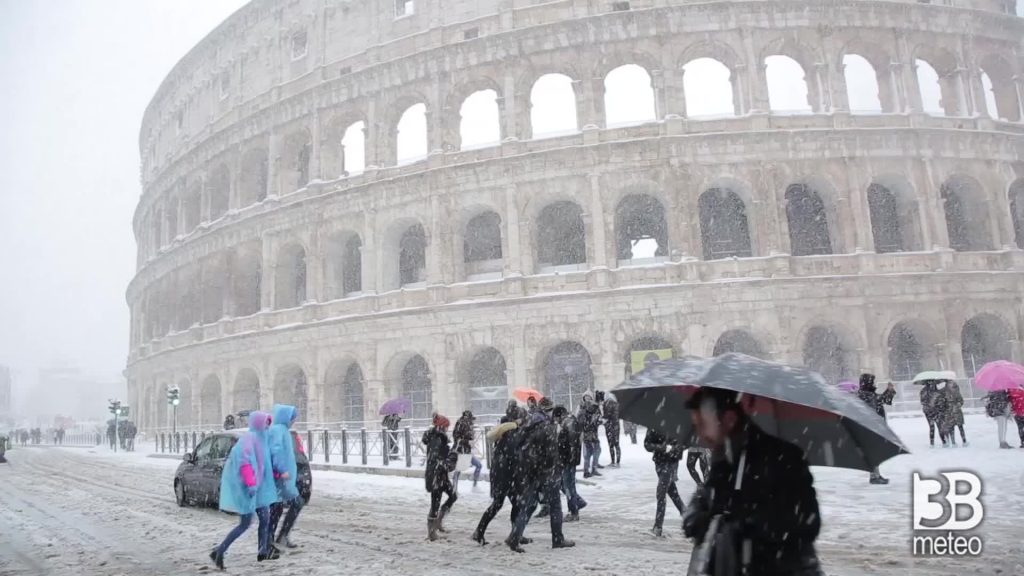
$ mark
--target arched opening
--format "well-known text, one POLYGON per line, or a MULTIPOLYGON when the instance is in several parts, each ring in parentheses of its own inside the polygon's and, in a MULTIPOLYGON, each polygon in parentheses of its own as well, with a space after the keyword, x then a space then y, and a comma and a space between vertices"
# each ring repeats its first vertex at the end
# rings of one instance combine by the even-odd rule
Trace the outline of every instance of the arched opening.
POLYGON ((184 233, 188 234, 195 230, 201 222, 202 218, 202 194, 198 185, 191 188, 186 194, 184 202, 183 217, 184 233))
POLYGON ((806 184, 801 183, 790 185, 787 189, 785 194, 787 219, 788 223, 792 256, 798 256, 833 254, 833 249, 829 233, 827 214, 824 204, 817 190, 806 184))
POLYGON ((346 370, 341 388, 342 392, 341 399, 342 410, 341 414, 343 422, 359 423, 365 421, 364 398, 364 391, 365 379, 358 363, 352 363, 346 370))
POLYGON ((574 266, 586 263, 586 243, 582 209, 577 204, 567 201, 561 201, 546 206, 540 213, 537 219, 537 260, 538 268, 542 269, 559 266, 574 266))
POLYGON ((990 55, 983 59, 981 67, 981 78, 983 85, 988 115, 992 118, 1015 122, 1021 121, 1019 97, 1015 82, 1013 67, 1003 58, 995 55, 990 55))
POLYGON ((530 96, 531 114, 531 129, 533 138, 551 137, 578 132, 576 98, 573 87, 573 81, 567 76, 560 74, 546 74, 538 79, 532 87, 530 96))
POLYGON ((401 381, 402 397, 409 399, 412 403, 412 411, 411 418, 415 420, 426 420, 431 418, 433 411, 431 375, 426 361, 421 355, 415 355, 403 366, 401 374, 401 381))
POLYGON ((482 415, 500 415, 504 413, 509 392, 507 382, 506 363, 502 354, 493 348, 486 348, 474 354, 468 368, 467 394, 466 403, 478 418, 482 415))
POLYGON ((215 168, 209 176, 207 183, 207 191, 209 199, 209 206, 210 220, 214 221, 220 218, 226 214, 229 208, 230 188, 230 174, 227 167, 222 164, 215 168))
POLYGON ((275 271, 275 305, 276 309, 294 308, 306 301, 306 256, 304 248, 298 244, 290 244, 285 246, 280 250, 275 271))
POLYGON ((891 379, 898 381, 908 381, 913 379, 915 375, 925 369, 938 367, 925 367, 925 360, 928 355, 924 345, 915 331, 907 323, 901 322, 894 326, 889 335, 887 341, 889 365, 889 375, 891 379))
POLYGON ((308 385, 305 373, 299 365, 289 364, 277 370, 274 379, 274 403, 287 404, 297 407, 300 420, 309 421, 308 404, 308 385))
POLYGON ((1010 211, 1014 229, 1016 244, 1018 248, 1024 248, 1024 178, 1016 180, 1011 186, 1009 190, 1010 211))
POLYGON ((1002 319, 990 314, 982 314, 969 319, 963 326, 961 336, 961 346, 964 368, 967 376, 972 378, 979 369, 987 363, 996 360, 1015 361, 1011 343, 1014 334, 1002 319))
POLYGON ((423 102, 411 106, 404 111, 397 125, 396 147, 397 151, 397 164, 402 165, 409 164, 426 158, 428 151, 426 106, 423 102))
POLYGON ((855 366, 851 352, 837 333, 831 328, 815 326, 807 332, 803 346, 803 362, 806 367, 822 375, 827 382, 834 385, 845 379, 854 375, 855 366))
POLYGON ((923 111, 928 114, 939 116, 945 115, 945 111, 942 104, 942 91, 938 74, 932 65, 918 58, 915 62, 916 73, 920 95, 922 102, 923 111))
POLYGON ((260 383, 259 378, 255 371, 250 368, 244 368, 236 375, 233 396, 233 412, 237 413, 244 410, 256 410, 260 408, 260 383))
POLYGON ((991 78, 986 71, 982 70, 980 76, 984 98, 984 111, 991 119, 997 119, 1000 117, 993 84, 991 78))
POLYGON ((604 106, 606 127, 634 125, 655 121, 656 117, 654 92, 650 75, 646 69, 636 64, 628 64, 616 68, 609 72, 604 80, 604 106))
POLYGON ((986 200, 979 183, 972 178, 965 176, 953 176, 941 186, 940 193, 942 199, 950 246, 954 251, 975 251, 992 249, 992 240, 986 200))
POLYGON ((676 355, 674 347, 668 340, 656 335, 648 335, 633 340, 626 352, 624 360, 626 378, 643 370, 651 363, 672 358, 676 355))
POLYGON ((920 223, 916 199, 908 183, 901 179, 881 178, 872 183, 868 189, 868 202, 875 249, 876 253, 888 253, 918 250, 921 246, 920 235, 920 223))
POLYGON ((267 151, 262 148, 257 148, 246 151, 242 159, 242 170, 239 176, 239 206, 244 207, 266 200, 269 175, 268 156, 267 151))
POLYGON ((169 239, 172 241, 178 237, 180 233, 178 226, 178 214, 180 206, 179 199, 175 197, 169 200, 166 212, 166 226, 169 239))
POLYGON ((234 306, 233 313, 234 317, 243 317, 257 313, 261 309, 262 283, 262 263, 261 248, 258 244, 246 247, 240 247, 233 257, 231 269, 232 299, 234 306))
POLYGON ((460 141, 462 150, 491 146, 499 144, 501 139, 500 114, 497 99, 497 93, 493 90, 488 89, 473 93, 464 100, 460 108, 460 141))
POLYGON ((331 236, 327 243, 326 278, 326 284, 327 298, 336 299, 359 293, 362 288, 361 282, 362 270, 362 246, 360 236, 354 233, 341 233, 331 236))
POLYGON ((407 286, 421 283, 426 281, 426 249, 427 243, 424 228, 419 224, 414 224, 405 230, 399 241, 399 278, 400 286, 407 286))
POLYGON ((200 397, 200 422, 205 429, 217 429, 221 424, 223 419, 221 397, 221 384, 219 378, 215 375, 211 374, 204 379, 201 386, 200 397))
POLYGON ((932 115, 953 117, 965 115, 966 109, 963 105, 964 89, 959 62, 953 54, 947 50, 928 47, 926 56, 915 60, 918 84, 924 112, 932 115))
POLYGON ((282 169, 283 187, 282 192, 286 194, 304 188, 311 180, 310 166, 311 152, 311 138, 308 131, 303 129, 290 134, 285 140, 282 155, 282 169))
POLYGON ((809 92, 804 69, 797 61, 790 57, 782 55, 772 55, 765 58, 766 78, 769 96, 770 109, 773 113, 784 114, 799 114, 812 113, 813 111, 808 99, 809 92))
POLYGON ((359 174, 365 171, 365 148, 366 144, 365 127, 365 122, 359 121, 349 126, 345 131, 341 142, 343 154, 343 164, 342 168, 345 175, 352 175, 359 174))
POLYGON ((652 196, 643 194, 633 194, 622 199, 617 206, 615 216, 617 255, 618 261, 647 260, 658 258, 666 259, 669 254, 668 235, 664 209, 660 201, 652 196))
POLYGON ((753 357, 765 359, 766 355, 763 346, 755 337, 745 330, 734 329, 726 332, 721 335, 716 342, 713 351, 713 356, 718 356, 728 353, 742 353, 753 357))
POLYGON ((727 188, 710 188, 699 197, 699 210, 703 256, 705 260, 714 260, 732 257, 752 257, 751 242, 745 204, 738 194, 727 188))
POLYGON ((225 299, 225 292, 228 288, 228 282, 229 276, 225 259, 222 255, 216 255, 203 261, 199 274, 200 278, 193 278, 190 282, 190 286, 194 283, 199 285, 188 291, 187 296, 191 302, 195 301, 194 294, 201 291, 201 312, 200 316, 203 324, 215 323, 226 315, 224 307, 225 299))
POLYGON ((736 115, 736 108, 731 70, 723 63, 712 58, 697 58, 684 65, 683 86, 686 105, 686 117, 694 118, 732 117, 736 115))
POLYGON ((593 389, 594 381, 591 365, 591 358, 589 352, 577 342, 567 341, 557 345, 546 355, 542 368, 545 395, 551 399, 554 404, 566 406, 573 413, 581 400, 584 392, 593 389))
POLYGON ((474 216, 466 225, 463 242, 464 258, 467 274, 471 276, 497 272, 501 271, 503 254, 502 253, 501 220, 499 215, 491 210, 474 216))
POLYGON ((202 270, 200 266, 192 265, 179 269, 177 286, 175 292, 178 299, 175 308, 176 317, 175 328, 179 331, 184 331, 201 322, 205 323, 206 319, 203 315, 203 300, 207 295, 203 291, 217 289, 217 294, 223 298, 223 293, 219 291, 220 287, 208 288, 202 284, 202 270))
POLYGON ((883 112, 883 106, 881 100, 877 74, 873 65, 863 56, 856 54, 846 54, 843 58, 843 67, 850 112, 854 114, 876 114, 883 112))

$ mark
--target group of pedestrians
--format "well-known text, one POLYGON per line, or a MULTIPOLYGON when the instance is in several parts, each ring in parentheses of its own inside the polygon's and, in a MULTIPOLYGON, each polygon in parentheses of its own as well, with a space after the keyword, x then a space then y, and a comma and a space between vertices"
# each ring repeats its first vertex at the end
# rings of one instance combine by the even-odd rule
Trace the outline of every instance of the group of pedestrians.
POLYGON ((957 447, 955 432, 959 429, 962 445, 968 446, 964 426, 963 404, 964 400, 958 384, 951 380, 924 380, 919 395, 921 406, 929 428, 929 438, 930 446, 935 447, 935 432, 937 428, 942 447, 957 447))
POLYGON ((999 448, 1008 449, 1012 448, 1006 440, 1008 423, 1013 420, 1016 424, 1020 441, 1020 448, 1024 448, 1024 389, 1017 388, 1009 390, 1002 390, 989 393, 986 398, 985 413, 996 421, 999 444, 999 448))
POLYGON ((248 432, 239 439, 230 451, 222 473, 219 506, 221 510, 239 514, 239 523, 209 555, 217 568, 224 571, 226 554, 233 542, 248 530, 255 515, 258 519, 258 542, 257 561, 277 560, 282 548, 295 548, 288 537, 304 504, 296 484, 297 476, 296 448, 290 428, 297 418, 298 412, 294 406, 280 404, 273 407, 273 415, 258 410, 248 414, 248 432), (276 526, 284 517, 279 533, 276 526))

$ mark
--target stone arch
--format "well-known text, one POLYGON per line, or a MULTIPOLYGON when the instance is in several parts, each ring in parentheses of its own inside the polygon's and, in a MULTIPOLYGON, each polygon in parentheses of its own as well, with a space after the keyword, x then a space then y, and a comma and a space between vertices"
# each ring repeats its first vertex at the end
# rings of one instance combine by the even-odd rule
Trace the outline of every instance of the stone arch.
POLYGON ((203 259, 197 274, 193 275, 186 279, 188 288, 184 293, 189 302, 183 302, 181 308, 188 310, 195 310, 198 302, 199 310, 188 314, 194 317, 192 321, 199 321, 203 324, 212 324, 227 316, 231 311, 225 309, 225 292, 229 290, 228 282, 230 278, 227 255, 223 253, 218 253, 203 259))
POLYGON ((971 318, 966 321, 961 331, 961 350, 966 377, 971 377, 986 363, 996 360, 1014 360, 1011 341, 1015 337, 1010 325, 997 315, 986 313, 982 313, 971 318))
POLYGON ((961 82, 959 61, 953 53, 945 49, 928 44, 920 46, 915 50, 915 58, 916 76, 924 112, 935 115, 946 116, 960 116, 965 112, 960 94, 961 82))
POLYGON ((948 178, 942 185, 940 190, 950 246, 954 251, 968 251, 991 250, 993 246, 992 232, 990 228, 988 202, 980 183, 972 177, 960 174, 956 174, 948 178))
POLYGON ((874 177, 867 191, 868 204, 876 253, 887 253, 919 250, 923 248, 923 243, 919 207, 913 187, 903 176, 888 174, 874 177))
POLYGON ((361 427, 365 419, 365 378, 359 362, 350 358, 335 360, 329 365, 325 373, 324 398, 324 412, 327 422, 333 425, 340 423, 345 428, 361 427))
POLYGON ((582 265, 586 263, 586 232, 583 217, 583 212, 579 205, 570 201, 559 201, 547 205, 540 212, 536 221, 537 247, 537 266, 539 270, 554 266, 582 265))
POLYGON ((721 334, 715 343, 712 353, 713 357, 728 353, 740 353, 763 359, 767 359, 767 353, 762 344, 755 336, 748 331, 743 329, 732 329, 721 334))
POLYGON ((167 200, 166 217, 166 226, 168 238, 172 242, 180 236, 178 219, 178 215, 180 204, 180 199, 176 196, 172 196, 167 200))
POLYGON ((653 196, 645 194, 631 194, 622 198, 616 207, 615 216, 616 243, 617 259, 622 261, 660 257, 664 258, 669 256, 668 229, 664 207, 660 201, 653 196))
POLYGON ((657 120, 654 88, 649 70, 641 65, 631 63, 621 65, 608 72, 603 81, 605 122, 607 128, 648 123, 657 120))
POLYGON ((294 405, 299 411, 299 421, 310 421, 310 416, 308 409, 309 387, 305 371, 299 364, 289 363, 277 368, 274 377, 274 403, 294 405))
POLYGON ((829 384, 836 384, 845 379, 854 377, 857 369, 854 349, 850 341, 843 337, 840 331, 834 327, 821 325, 813 325, 806 332, 803 340, 802 351, 803 364, 808 368, 822 375, 829 384))
POLYGON ((698 202, 703 256, 706 261, 732 257, 752 257, 752 248, 746 204, 733 187, 723 184, 708 188, 701 195, 698 202))
POLYGON ((200 423, 204 429, 217 429, 221 424, 224 416, 222 413, 222 391, 220 379, 214 374, 209 374, 203 379, 200 389, 199 416, 200 423))
POLYGON ((592 369, 592 362, 590 354, 584 346, 574 341, 563 341, 550 349, 544 357, 541 366, 541 370, 543 386, 541 391, 557 405, 565 405, 572 413, 578 405, 583 393, 594 388, 594 375, 592 369))
POLYGON ((993 118, 1014 122, 1020 121, 1020 105, 1015 80, 1015 75, 1012 65, 1004 58, 995 54, 988 54, 980 60, 980 73, 989 79, 988 86, 984 86, 986 99, 985 103, 989 116, 993 118))
POLYGON ((784 195, 792 256, 799 256, 834 254, 834 248, 829 223, 830 218, 818 186, 808 182, 799 182, 788 186, 784 195))
POLYGON ((577 99, 572 78, 561 73, 549 73, 538 77, 531 87, 529 99, 530 107, 530 120, 531 134, 534 139, 557 136, 578 132, 577 99))
POLYGON ((327 180, 361 173, 365 170, 367 137, 365 116, 360 112, 345 111, 334 114, 326 124, 321 133, 321 173, 327 180))
POLYGON ((268 153, 264 147, 256 147, 246 151, 242 156, 241 165, 241 172, 239 176, 239 206, 244 207, 261 202, 266 199, 269 182, 269 170, 268 153))
POLYGON ((434 412, 433 399, 432 371, 424 356, 416 353, 404 352, 395 356, 388 365, 387 373, 388 377, 388 388, 396 392, 397 396, 409 399, 412 403, 412 413, 407 416, 414 420, 424 421, 429 420, 434 412))
POLYGON ((740 105, 736 98, 736 88, 733 69, 721 61, 713 58, 701 57, 689 61, 683 65, 683 87, 686 104, 686 116, 689 118, 737 116, 740 112, 740 105))
POLYGON ((460 381, 464 383, 464 405, 478 417, 482 415, 491 416, 503 414, 509 397, 506 360, 498 349, 491 347, 481 347, 470 352, 462 363, 460 381))
POLYGON ((327 239, 326 246, 325 275, 325 286, 328 299, 338 299, 362 292, 362 242, 359 234, 351 231, 341 231, 333 234, 327 239))
POLYGON ((799 56, 795 57, 782 53, 772 53, 764 56, 765 75, 769 100, 769 106, 772 113, 780 114, 800 114, 813 113, 811 83, 807 77, 807 66, 800 62, 799 56))
POLYGON ((184 194, 183 219, 183 228, 186 235, 194 231, 202 221, 202 190, 201 185, 197 182, 193 182, 186 190, 184 194))
POLYGON ((501 264, 503 256, 501 225, 501 217, 494 210, 487 210, 477 214, 468 220, 464 228, 463 237, 463 260, 466 266, 466 273, 470 275, 501 271, 501 264))
POLYGON ((865 57, 855 53, 848 53, 843 56, 842 64, 850 112, 856 114, 874 114, 883 112, 883 108, 878 74, 873 64, 865 57))
POLYGON ((427 240, 423 226, 419 224, 413 224, 403 231, 398 243, 399 251, 398 258, 399 280, 401 287, 426 281, 426 260, 427 240))
POLYGON ((462 101, 459 110, 460 119, 458 141, 458 147, 463 150, 479 148, 498 145, 501 140, 501 116, 498 101, 499 90, 488 88, 471 93, 462 101))
POLYGON ((227 212, 229 208, 229 204, 231 183, 231 174, 226 164, 218 164, 209 174, 206 181, 210 220, 214 221, 224 216, 227 212))
POLYGON ((638 368, 645 367, 650 362, 672 358, 677 356, 677 348, 668 339, 656 334, 648 334, 636 338, 631 341, 625 351, 623 359, 625 368, 625 378, 629 377, 636 372, 638 368))
POLYGON ((262 248, 258 242, 238 246, 235 250, 229 267, 231 271, 231 287, 233 308, 232 312, 235 317, 242 317, 251 315, 259 312, 262 306, 262 248))
POLYGON ((401 165, 413 163, 425 159, 429 152, 428 135, 427 105, 422 101, 412 104, 404 109, 395 126, 395 142, 396 164, 401 165))
POLYGON ((256 410, 260 408, 260 378, 257 372, 251 368, 243 368, 236 374, 234 386, 232 391, 233 407, 233 412, 237 413, 244 410, 256 410))
POLYGON ((306 301, 306 278, 307 272, 306 251, 300 243, 294 242, 285 245, 279 249, 275 269, 275 308, 281 309, 298 307, 306 301))
MULTIPOLYGON (((875 104, 870 93, 872 88, 876 88, 879 111, 885 113, 899 112, 896 93, 891 71, 893 57, 887 52, 886 47, 858 36, 844 45, 836 56, 836 61, 842 62, 845 83, 851 111, 856 110, 860 95, 854 96, 855 85, 859 85, 869 71, 867 67, 855 64, 854 70, 849 70, 847 56, 856 56, 864 60, 868 65, 873 78, 868 79, 869 87, 864 99, 868 104, 875 104)), ((862 111, 867 111, 871 109, 866 107, 862 111)))
POLYGON ((887 353, 889 379, 900 381, 912 380, 915 375, 923 370, 940 369, 936 362, 935 345, 937 340, 933 331, 925 322, 914 319, 905 319, 897 322, 890 328, 885 344, 887 353))
POLYGON ((312 141, 309 131, 303 127, 289 133, 284 139, 280 159, 280 176, 282 185, 281 190, 282 195, 290 193, 305 188, 314 177, 311 173, 311 163, 312 141))
POLYGON ((1011 184, 1008 194, 1010 211, 1015 235, 1016 244, 1018 248, 1024 248, 1024 178, 1019 178, 1011 184))

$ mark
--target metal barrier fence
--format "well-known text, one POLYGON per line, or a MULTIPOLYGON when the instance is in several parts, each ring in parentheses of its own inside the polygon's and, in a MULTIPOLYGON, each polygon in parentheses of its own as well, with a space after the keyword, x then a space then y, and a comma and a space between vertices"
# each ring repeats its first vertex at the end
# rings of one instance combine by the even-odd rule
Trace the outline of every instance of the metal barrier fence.
MULTIPOLYGON (((426 429, 406 427, 398 430, 368 430, 364 428, 356 430, 308 430, 300 432, 308 457, 314 462, 350 464, 415 467, 424 465, 426 457, 425 447, 421 442, 421 438, 426 429)), ((156 453, 182 454, 193 451, 207 436, 217 431, 192 431, 174 433, 162 432, 154 434, 150 440, 156 453)), ((492 448, 486 440, 487 433, 491 430, 491 425, 474 428, 473 453, 479 456, 482 461, 489 461, 492 448)))

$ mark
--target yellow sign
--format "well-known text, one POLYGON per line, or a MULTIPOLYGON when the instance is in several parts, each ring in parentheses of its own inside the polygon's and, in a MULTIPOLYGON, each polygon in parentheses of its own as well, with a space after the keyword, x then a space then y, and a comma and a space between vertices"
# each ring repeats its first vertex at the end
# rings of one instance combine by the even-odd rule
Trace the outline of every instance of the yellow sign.
POLYGON ((631 373, 636 374, 642 371, 646 366, 648 362, 671 359, 673 355, 672 349, 664 349, 660 350, 653 350, 631 351, 631 373))

